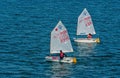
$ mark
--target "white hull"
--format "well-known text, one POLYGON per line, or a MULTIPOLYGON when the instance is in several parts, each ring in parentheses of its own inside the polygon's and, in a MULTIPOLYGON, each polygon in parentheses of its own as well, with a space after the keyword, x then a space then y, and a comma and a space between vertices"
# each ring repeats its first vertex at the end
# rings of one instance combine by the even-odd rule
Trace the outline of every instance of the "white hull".
POLYGON ((98 38, 90 38, 92 39, 84 38, 77 38, 79 39, 74 39, 75 42, 88 43, 100 43, 100 39, 98 38))
POLYGON ((46 57, 46 61, 57 62, 70 63, 76 63, 76 61, 77 63, 76 58, 72 57, 64 57, 61 61, 59 57, 60 56, 46 56, 45 59, 46 57))

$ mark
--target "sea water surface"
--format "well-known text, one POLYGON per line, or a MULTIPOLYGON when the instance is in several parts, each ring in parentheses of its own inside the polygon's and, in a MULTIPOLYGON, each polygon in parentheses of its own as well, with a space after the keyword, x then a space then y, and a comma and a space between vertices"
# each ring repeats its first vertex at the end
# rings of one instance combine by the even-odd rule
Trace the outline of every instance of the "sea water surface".
POLYGON ((0 0, 0 77, 3 78, 120 78, 120 0, 0 0), (70 54, 70 56, 74 56, 78 59, 76 64, 69 64, 63 63, 63 64, 51 62, 46 62, 45 57, 45 56, 49 55, 50 45, 50 34, 54 27, 55 27, 59 20, 61 20, 67 29, 71 40, 74 51, 74 52, 70 54), (84 8, 87 8, 88 11, 91 15, 95 29, 97 34, 94 37, 96 36, 100 38, 101 42, 100 44, 81 44, 77 45, 73 40, 76 36, 76 31, 77 21, 78 17, 84 8))

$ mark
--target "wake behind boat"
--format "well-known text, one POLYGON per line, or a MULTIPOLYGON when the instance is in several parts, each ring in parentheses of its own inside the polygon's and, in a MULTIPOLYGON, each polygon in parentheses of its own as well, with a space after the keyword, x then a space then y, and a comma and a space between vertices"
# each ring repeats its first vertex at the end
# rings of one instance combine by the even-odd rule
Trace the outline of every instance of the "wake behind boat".
MULTIPOLYGON (((85 8, 78 18, 77 29, 77 31, 76 35, 81 35, 79 36, 85 35, 92 34, 90 35, 95 35, 96 34, 93 24, 91 17, 86 8, 85 8)), ((77 42, 90 43, 100 43, 100 39, 98 38, 75 38, 74 41, 77 42)))
POLYGON ((60 56, 51 56, 52 54, 60 54, 60 50, 61 50, 65 53, 69 52, 73 52, 73 50, 70 39, 69 40, 69 36, 67 30, 64 25, 63 25, 61 21, 59 21, 59 22, 56 26, 51 33, 50 48, 50 53, 51 55, 49 56, 47 56, 45 57, 47 61, 59 62, 70 63, 76 63, 77 62, 75 57, 65 57, 62 59, 60 59, 60 56))

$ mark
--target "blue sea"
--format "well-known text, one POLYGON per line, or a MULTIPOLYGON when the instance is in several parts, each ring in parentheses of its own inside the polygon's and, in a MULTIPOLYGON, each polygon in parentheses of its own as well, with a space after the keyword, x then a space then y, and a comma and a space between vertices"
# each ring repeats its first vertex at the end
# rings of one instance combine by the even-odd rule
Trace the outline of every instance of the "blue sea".
POLYGON ((0 78, 120 78, 120 0, 0 0, 0 78), (48 54, 49 56, 50 48, 50 34, 54 27, 55 27, 60 19, 67 29, 71 40, 74 51, 70 56, 73 56, 77 58, 77 63, 75 64, 71 64, 61 63, 63 64, 52 62, 46 62, 45 58, 48 54), (101 41, 101 43, 97 44, 76 44, 73 40, 76 36, 77 21, 78 17, 85 7, 86 8, 90 14, 97 34, 92 37, 99 37, 101 41))

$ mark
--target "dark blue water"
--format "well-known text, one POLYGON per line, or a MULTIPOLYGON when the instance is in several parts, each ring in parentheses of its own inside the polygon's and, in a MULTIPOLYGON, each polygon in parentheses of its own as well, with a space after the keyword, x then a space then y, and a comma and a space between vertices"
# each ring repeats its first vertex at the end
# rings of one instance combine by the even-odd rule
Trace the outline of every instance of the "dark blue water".
POLYGON ((53 0, 1 0, 0 3, 0 77, 3 78, 38 78, 119 78, 120 76, 120 4, 120 0, 57 0, 59 1, 53 0), (50 39, 50 33, 54 27, 55 27, 59 20, 61 20, 66 27, 69 33, 72 43, 73 49, 74 47, 74 52, 72 55, 76 57, 78 62, 75 64, 68 64, 50 63, 45 61, 45 56, 49 55, 50 39), (97 35, 98 36, 99 36, 101 40, 101 44, 81 44, 78 46, 75 42, 74 44, 73 38, 76 37, 75 32, 76 34, 77 19, 79 15, 85 7, 87 9, 91 15, 95 28, 97 35))

